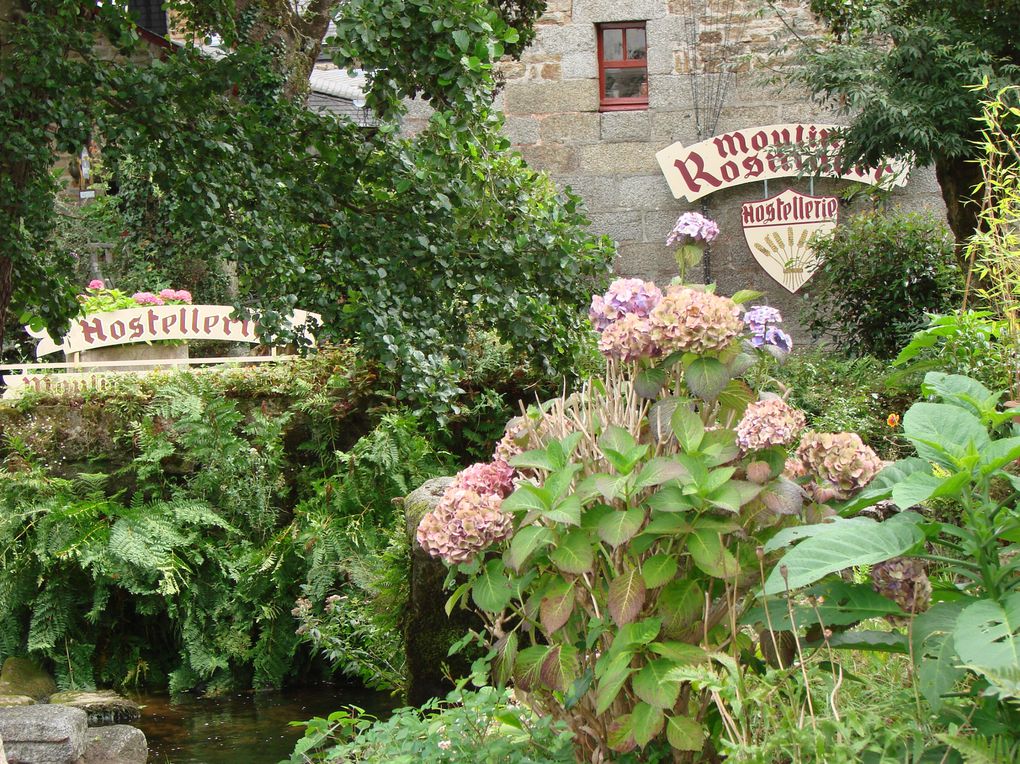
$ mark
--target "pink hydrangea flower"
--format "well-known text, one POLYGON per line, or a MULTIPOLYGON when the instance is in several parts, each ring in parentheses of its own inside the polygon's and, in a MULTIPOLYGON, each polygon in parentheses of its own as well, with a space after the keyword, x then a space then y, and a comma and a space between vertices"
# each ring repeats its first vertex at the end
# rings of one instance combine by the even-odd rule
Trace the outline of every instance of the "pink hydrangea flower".
MULTIPOLYGON (((864 443, 856 433, 818 433, 810 432, 804 435, 796 454, 808 471, 821 481, 820 488, 833 498, 841 500, 848 499, 868 484, 882 468, 882 461, 872 449, 864 443)), ((816 499, 823 501, 827 499, 819 498, 816 491, 816 499)))
POLYGON ((487 463, 477 463, 463 470, 454 477, 454 485, 460 488, 473 491, 481 495, 488 494, 495 494, 502 498, 508 496, 514 489, 513 479, 516 471, 505 461, 497 460, 487 463))
POLYGON ((131 298, 140 305, 153 305, 160 306, 165 304, 164 299, 150 292, 137 292, 131 298))
POLYGON ((88 289, 93 290, 100 290, 105 289, 105 284, 103 280, 97 279, 92 279, 88 285, 88 289))
POLYGON ((472 490, 461 488, 455 482, 446 491, 434 510, 425 514, 418 527, 416 537, 423 550, 432 556, 441 558, 450 565, 467 562, 492 545, 508 538, 513 530, 512 515, 501 510, 502 499, 496 494, 479 494, 472 490))
POLYGON ((783 400, 777 398, 750 403, 736 429, 738 443, 745 451, 769 448, 773 446, 785 446, 794 444, 806 425, 806 418, 804 413, 790 406, 783 400))
POLYGON ((599 350, 608 357, 630 362, 659 355, 659 349, 651 339, 649 321, 637 314, 631 313, 608 325, 600 336, 598 344, 599 350))
POLYGON ((651 339, 663 353, 678 351, 701 353, 723 350, 731 344, 733 339, 743 332, 744 325, 740 317, 740 307, 729 298, 696 290, 680 285, 672 285, 650 314, 649 319, 651 339))
POLYGON ((182 302, 188 303, 188 304, 192 303, 192 294, 187 290, 175 290, 173 299, 182 302))
POLYGON ((159 292, 159 297, 165 300, 172 300, 176 299, 176 290, 170 289, 164 289, 159 292))

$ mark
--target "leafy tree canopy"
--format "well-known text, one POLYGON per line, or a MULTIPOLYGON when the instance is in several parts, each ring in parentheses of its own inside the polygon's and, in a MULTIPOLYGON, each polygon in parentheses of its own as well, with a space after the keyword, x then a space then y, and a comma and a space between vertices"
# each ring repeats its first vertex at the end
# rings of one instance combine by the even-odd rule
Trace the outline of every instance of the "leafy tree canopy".
MULTIPOLYGON (((56 151, 75 150, 91 132, 101 139, 105 161, 130 202, 128 238, 153 257, 176 251, 204 264, 234 263, 242 302, 260 308, 271 332, 294 306, 320 312, 325 322, 319 336, 356 337, 377 357, 403 373, 405 394, 443 409, 471 323, 496 327, 505 339, 562 369, 573 351, 572 332, 582 326, 581 304, 607 269, 610 246, 585 234, 576 199, 560 193, 546 177, 530 171, 500 133, 501 118, 490 106, 496 84, 492 65, 508 51, 519 52, 542 3, 501 1, 349 0, 342 5, 332 49, 337 63, 371 71, 368 99, 380 122, 372 131, 303 108, 303 88, 331 12, 328 4, 308 3, 298 12, 288 2, 231 2, 170 4, 199 32, 218 32, 228 44, 226 56, 211 57, 192 45, 147 66, 96 58, 94 46, 101 14, 117 15, 105 5, 98 14, 74 15, 80 3, 29 4, 5 21, 17 28, 16 52, 27 69, 33 47, 46 47, 48 73, 35 75, 3 62, 3 81, 15 87, 37 75, 36 93, 65 109, 58 114, 29 109, 34 100, 23 98, 23 112, 4 106, 5 135, 34 129, 40 148, 23 160, 32 173, 33 200, 15 200, 3 224, 9 231, 31 218, 31 233, 16 244, 4 239, 2 257, 14 264, 16 284, 45 250, 53 220, 50 165, 56 151), (404 98, 418 95, 436 109, 426 128, 411 138, 399 130, 404 98), (74 78, 93 84, 83 97, 71 84, 74 78), (70 20, 79 34, 53 37, 70 20)), ((38 294, 20 297, 15 309, 30 308, 53 326, 69 312, 66 301, 43 312, 38 294)), ((35 276, 43 289, 69 295, 61 266, 35 276)), ((118 40, 134 33, 121 23, 118 40)))
POLYGON ((803 67, 789 70, 789 78, 811 90, 818 99, 838 106, 852 121, 845 134, 844 160, 877 163, 884 157, 903 157, 919 164, 934 164, 948 210, 949 222, 959 242, 975 231, 977 206, 968 200, 981 175, 973 160, 977 157, 982 94, 971 88, 987 81, 993 91, 1020 76, 1020 42, 1015 34, 1020 25, 1020 3, 1016 0, 812 0, 811 7, 833 33, 826 41, 806 40, 801 50, 803 67))

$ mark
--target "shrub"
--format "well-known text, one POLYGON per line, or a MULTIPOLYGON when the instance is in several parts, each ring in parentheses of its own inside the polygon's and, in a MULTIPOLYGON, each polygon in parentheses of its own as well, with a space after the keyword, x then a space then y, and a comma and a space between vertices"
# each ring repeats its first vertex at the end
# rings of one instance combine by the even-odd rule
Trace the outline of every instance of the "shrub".
POLYGON ((870 354, 882 358, 891 358, 923 322, 925 313, 943 312, 951 308, 961 285, 960 272, 954 264, 952 238, 944 226, 930 215, 870 212, 857 215, 836 229, 831 237, 815 239, 815 248, 820 263, 810 282, 802 319, 814 335, 828 338, 850 355, 870 354))
MULTIPOLYGON (((826 468, 795 483, 783 473, 800 437, 805 418, 773 393, 762 391, 763 403, 750 405, 757 395, 736 376, 763 355, 784 352, 773 344, 759 351, 749 341, 755 329, 742 319, 738 301, 674 283, 662 294, 646 285, 632 285, 639 300, 613 300, 627 284, 615 283, 606 296, 593 302, 592 316, 609 360, 606 378, 591 380, 576 393, 556 398, 510 424, 497 452, 519 471, 516 491, 505 499, 493 492, 485 503, 513 516, 512 538, 501 543, 495 533, 487 550, 456 528, 450 528, 441 547, 430 547, 450 565, 449 585, 462 580, 446 607, 470 602, 482 612, 488 624, 499 682, 511 680, 541 714, 564 720, 574 733, 577 760, 623 762, 636 757, 692 755, 707 746, 709 696, 691 684, 690 673, 702 664, 731 663, 748 645, 736 622, 760 576, 759 547, 781 528, 825 515, 820 496, 862 486, 877 469, 877 457, 857 440, 844 449, 851 436, 823 436, 815 460, 826 468), (613 328, 627 326, 626 338, 613 328)), ((434 533, 438 512, 419 526, 419 538, 434 533)))

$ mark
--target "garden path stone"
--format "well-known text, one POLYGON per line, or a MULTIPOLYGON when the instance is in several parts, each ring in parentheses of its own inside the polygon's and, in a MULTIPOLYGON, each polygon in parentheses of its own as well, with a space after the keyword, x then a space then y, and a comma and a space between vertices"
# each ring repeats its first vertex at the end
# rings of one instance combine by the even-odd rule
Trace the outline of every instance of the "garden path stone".
POLYGON ((88 716, 88 727, 100 727, 133 722, 141 718, 141 709, 136 703, 112 691, 64 691, 51 696, 48 702, 82 709, 88 716))
POLYGON ((31 659, 16 657, 9 657, 4 662, 0 674, 0 695, 23 695, 39 700, 45 700, 48 696, 57 691, 57 687, 52 677, 46 672, 40 668, 31 659))
POLYGON ((141 729, 128 725, 113 725, 99 728, 90 728, 86 734, 86 747, 84 755, 84 764, 145 764, 148 757, 147 739, 141 729))
POLYGON ((9 764, 78 764, 85 751, 85 740, 87 725, 87 714, 80 709, 56 705, 41 704, 37 705, 0 709, 0 735, 9 764))

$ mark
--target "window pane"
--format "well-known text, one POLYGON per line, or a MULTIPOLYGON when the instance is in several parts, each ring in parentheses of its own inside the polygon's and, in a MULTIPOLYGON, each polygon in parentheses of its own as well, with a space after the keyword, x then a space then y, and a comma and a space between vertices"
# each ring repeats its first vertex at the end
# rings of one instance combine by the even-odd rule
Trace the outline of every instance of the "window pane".
POLYGON ((623 60, 623 29, 605 29, 603 32, 603 60, 608 61, 618 61, 623 60))
POLYGON ((646 35, 644 29, 639 29, 634 28, 626 30, 627 59, 646 59, 646 35))
POLYGON ((647 70, 643 68, 633 68, 617 69, 609 68, 605 69, 605 90, 602 97, 609 99, 620 98, 630 98, 647 97, 648 90, 647 83, 647 70))

